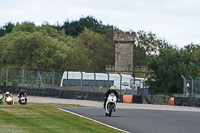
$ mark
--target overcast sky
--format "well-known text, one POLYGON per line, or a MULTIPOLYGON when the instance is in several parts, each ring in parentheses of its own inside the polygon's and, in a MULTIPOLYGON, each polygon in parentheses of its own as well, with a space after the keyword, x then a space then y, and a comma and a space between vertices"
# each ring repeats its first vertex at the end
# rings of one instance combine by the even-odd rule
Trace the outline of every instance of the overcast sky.
POLYGON ((200 44, 200 0, 0 0, 0 27, 1 27, 10 21, 15 24, 27 21, 33 22, 37 25, 41 25, 42 23, 47 22, 51 24, 57 24, 55 23, 63 24, 64 21, 69 20, 69 21, 78 20, 82 17, 92 16, 96 19, 103 22, 106 26, 107 24, 112 25, 124 31, 132 30, 136 32, 142 30, 149 32, 155 33, 158 38, 164 39, 172 45, 175 45, 179 47, 182 47, 191 43, 200 44))

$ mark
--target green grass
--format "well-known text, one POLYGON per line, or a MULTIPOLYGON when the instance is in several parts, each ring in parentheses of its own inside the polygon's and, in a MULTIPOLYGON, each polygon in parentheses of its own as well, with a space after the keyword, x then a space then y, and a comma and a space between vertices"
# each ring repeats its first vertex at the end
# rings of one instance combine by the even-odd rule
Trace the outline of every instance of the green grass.
POLYGON ((28 103, 28 105, 21 105, 17 104, 13 105, 0 105, 0 133, 54 133, 94 133, 119 132, 119 131, 110 128, 100 124, 94 122, 63 111, 57 109, 56 107, 82 107, 77 105, 54 104, 49 104, 51 103, 46 104, 38 103, 28 103))

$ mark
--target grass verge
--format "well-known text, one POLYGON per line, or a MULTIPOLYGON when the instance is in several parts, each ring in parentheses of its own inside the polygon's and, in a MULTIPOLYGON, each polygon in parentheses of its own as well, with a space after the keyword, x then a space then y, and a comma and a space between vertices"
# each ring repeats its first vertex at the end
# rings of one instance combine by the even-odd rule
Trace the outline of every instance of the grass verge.
POLYGON ((44 103, 46 104, 40 103, 30 103, 27 105, 21 105, 17 104, 13 105, 0 105, 0 132, 3 133, 8 133, 6 132, 15 133, 69 133, 94 133, 120 132, 118 131, 105 126, 86 119, 79 117, 63 111, 57 109, 56 107, 80 107, 82 106, 74 105, 56 104, 44 103))

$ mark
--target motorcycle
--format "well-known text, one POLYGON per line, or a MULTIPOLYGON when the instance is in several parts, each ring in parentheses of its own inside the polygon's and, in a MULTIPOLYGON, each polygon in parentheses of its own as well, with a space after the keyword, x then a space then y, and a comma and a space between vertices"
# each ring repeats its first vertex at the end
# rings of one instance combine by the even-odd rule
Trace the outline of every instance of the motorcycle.
POLYGON ((19 104, 24 105, 28 104, 27 103, 26 98, 23 96, 22 95, 19 99, 19 104))
POLYGON ((116 107, 117 98, 116 97, 114 93, 111 93, 108 97, 106 102, 105 115, 107 116, 111 116, 113 111, 115 111, 116 107))
POLYGON ((0 94, 0 105, 4 104, 3 103, 4 95, 2 94, 0 94))
POLYGON ((7 104, 8 105, 14 105, 13 97, 9 96, 7 97, 5 97, 5 101, 7 104))

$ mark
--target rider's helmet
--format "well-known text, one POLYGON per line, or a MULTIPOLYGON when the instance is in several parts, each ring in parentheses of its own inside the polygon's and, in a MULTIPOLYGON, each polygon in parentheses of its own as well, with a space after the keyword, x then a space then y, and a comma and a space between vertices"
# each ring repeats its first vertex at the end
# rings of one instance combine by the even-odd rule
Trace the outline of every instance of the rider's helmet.
POLYGON ((11 94, 7 91, 6 94, 7 95, 11 94))
POLYGON ((116 90, 116 87, 115 86, 111 86, 110 89, 111 90, 116 90))

